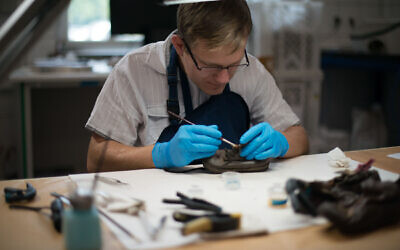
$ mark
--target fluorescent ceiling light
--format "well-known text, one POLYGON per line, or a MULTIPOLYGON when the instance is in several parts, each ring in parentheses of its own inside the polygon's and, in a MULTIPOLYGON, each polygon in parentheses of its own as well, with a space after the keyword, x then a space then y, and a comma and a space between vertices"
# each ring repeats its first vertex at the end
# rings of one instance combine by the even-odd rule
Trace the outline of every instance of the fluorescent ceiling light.
POLYGON ((219 1, 217 0, 164 0, 163 3, 165 5, 173 5, 180 4, 191 3, 204 2, 215 1, 219 1))

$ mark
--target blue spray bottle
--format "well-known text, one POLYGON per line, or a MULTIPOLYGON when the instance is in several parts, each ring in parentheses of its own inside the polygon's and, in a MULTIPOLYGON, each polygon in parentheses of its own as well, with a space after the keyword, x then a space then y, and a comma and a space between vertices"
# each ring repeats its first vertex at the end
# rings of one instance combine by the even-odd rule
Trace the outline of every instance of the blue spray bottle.
POLYGON ((92 190, 87 190, 77 189, 73 195, 69 199, 72 206, 64 211, 63 218, 63 230, 66 249, 101 249, 102 241, 100 223, 97 209, 93 204, 93 195, 92 190))
POLYGON ((94 196, 98 180, 98 172, 102 169, 109 141, 108 139, 105 143, 101 154, 99 160, 91 189, 81 189, 77 188, 74 193, 69 199, 73 209, 65 210, 63 217, 63 229, 66 249, 101 249, 102 242, 100 225, 98 212, 94 204, 94 196))

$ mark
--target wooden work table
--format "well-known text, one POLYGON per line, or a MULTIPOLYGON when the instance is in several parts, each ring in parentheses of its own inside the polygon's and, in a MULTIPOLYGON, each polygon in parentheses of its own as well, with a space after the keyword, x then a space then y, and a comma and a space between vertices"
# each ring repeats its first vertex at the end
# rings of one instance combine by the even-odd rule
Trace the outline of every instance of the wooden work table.
MULTIPOLYGON (((329 230, 328 224, 321 226, 314 226, 296 230, 281 232, 263 236, 204 242, 178 248, 181 249, 245 249, 349 249, 400 249, 400 226, 384 228, 371 233, 350 237, 345 236, 336 231, 329 230)), ((3 190, 3 196, 0 200, 0 249, 64 249, 63 236, 55 231, 49 218, 41 214, 23 210, 10 210, 5 202, 3 190)), ((6 187, 12 187, 25 188, 26 180, 38 190, 35 199, 28 205, 37 206, 48 206, 53 198, 49 194, 54 191, 63 194, 68 194, 68 189, 72 184, 68 176, 58 177, 1 181, 0 185, 1 191, 6 187)), ((371 158, 375 159, 374 166, 394 172, 400 173, 400 160, 386 157, 390 154, 400 152, 400 146, 396 147, 346 152, 347 156, 363 163, 371 158)), ((108 228, 103 223, 103 249, 123 249, 122 245, 108 228)))

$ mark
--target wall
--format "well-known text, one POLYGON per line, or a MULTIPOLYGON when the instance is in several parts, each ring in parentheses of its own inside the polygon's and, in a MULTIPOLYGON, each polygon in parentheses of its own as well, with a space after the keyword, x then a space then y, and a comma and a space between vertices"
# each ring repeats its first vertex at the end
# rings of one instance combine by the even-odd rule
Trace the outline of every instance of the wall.
MULTIPOLYGON (((19 141, 21 140, 21 136, 19 124, 19 96, 18 87, 7 82, 0 82, 0 179, 5 178, 14 178, 21 176, 20 167, 22 163, 21 156, 21 150, 19 147, 19 141)), ((66 12, 58 20, 54 22, 42 36, 20 60, 17 66, 31 64, 35 58, 42 58, 54 53, 56 49, 57 41, 64 40, 66 36, 65 29, 66 12)), ((0 25, 2 25, 22 1, 18 1, 0 0, 0 25)))
MULTIPOLYGON (((321 44, 323 48, 338 49, 343 49, 361 51, 367 51, 367 44, 372 39, 357 41, 349 39, 349 34, 356 34, 365 33, 381 29, 394 22, 400 22, 400 1, 396 0, 321 0, 324 4, 324 11, 322 17, 321 44)), ((400 27, 397 30, 386 35, 377 37, 382 40, 387 47, 387 52, 393 54, 400 54, 400 43, 398 42, 400 38, 400 27)))
POLYGON ((97 86, 50 88, 38 88, 32 89, 32 120, 33 136, 34 164, 35 176, 64 175, 75 173, 81 173, 86 171, 86 159, 90 136, 90 132, 84 128, 93 107, 96 99, 101 89, 101 85, 97 86))
MULTIPOLYGON (((363 103, 363 87, 368 85, 377 84, 374 79, 364 73, 356 74, 351 71, 343 71, 334 73, 325 71, 321 75, 320 60, 321 50, 326 50, 350 53, 369 53, 369 45, 374 40, 380 40, 385 47, 381 50, 385 54, 400 54, 400 28, 391 33, 363 40, 356 40, 350 39, 350 35, 359 35, 382 29, 393 23, 400 22, 400 1, 388 0, 336 0, 300 1, 248 0, 253 15, 254 29, 249 41, 249 52, 258 57, 266 58, 270 67, 285 98, 302 121, 309 134, 312 153, 325 152, 333 146, 341 146, 345 150, 356 144, 350 142, 352 126, 351 121, 352 108, 356 103, 363 103), (342 126, 321 127, 321 116, 324 121, 329 120, 338 123, 346 123, 346 129, 342 126), (358 93, 361 100, 351 101, 352 93, 358 93), (326 101, 330 102, 328 106, 331 111, 321 110, 321 102, 326 108, 326 101), (311 59, 311 67, 305 67, 309 64, 306 59, 309 54, 311 59), (341 89, 333 91, 338 85, 343 85, 341 89), (323 3, 321 10, 316 3, 323 3), (327 92, 334 95, 327 98, 327 92), (336 111, 342 107, 343 111, 336 111), (277 3, 285 3, 285 6, 277 3)), ((369 108, 370 102, 362 108, 369 108)), ((387 86, 386 81, 379 86, 387 86)), ((376 90, 368 88, 371 92, 376 90)))
MULTIPOLYGON (((16 158, 17 158, 17 142, 17 132, 16 128, 17 120, 16 113, 17 115, 16 104, 15 92, 11 89, 0 89, 0 179, 15 174, 14 168, 18 165, 16 158)), ((0 3, 0 26, 6 21, 8 17, 14 10, 22 0, 16 1, 10 1, 2 0, 0 3)), ((0 86, 2 85, 0 82, 0 86)))
MULTIPOLYGON (((320 127, 320 138, 322 138, 320 145, 320 151, 325 152, 333 145, 339 146, 344 150, 364 149, 376 147, 398 145, 399 141, 399 129, 394 128, 399 124, 393 116, 396 109, 392 107, 388 107, 388 103, 398 103, 400 97, 399 86, 399 78, 394 76, 397 72, 388 70, 378 70, 376 66, 370 66, 378 61, 388 63, 383 57, 377 57, 375 62, 369 58, 369 67, 331 67, 324 69, 324 79, 322 89, 322 101, 320 127), (393 94, 398 96, 393 98, 393 94)), ((387 34, 360 40, 351 40, 349 34, 364 34, 383 29, 391 24, 400 22, 400 1, 390 0, 324 0, 324 13, 321 18, 324 29, 321 30, 321 49, 339 50, 348 55, 352 53, 373 54, 400 55, 400 28, 387 34), (384 48, 373 51, 369 47, 375 39, 382 42, 384 48)), ((359 59, 354 58, 353 62, 359 59)))

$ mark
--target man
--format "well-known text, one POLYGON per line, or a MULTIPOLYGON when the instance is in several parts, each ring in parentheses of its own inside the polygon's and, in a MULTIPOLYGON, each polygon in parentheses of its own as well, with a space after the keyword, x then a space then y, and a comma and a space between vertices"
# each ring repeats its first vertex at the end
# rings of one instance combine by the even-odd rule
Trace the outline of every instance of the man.
POLYGON ((178 30, 169 36, 165 41, 147 45, 126 55, 114 68, 107 80, 97 100, 86 127, 93 132, 88 151, 87 167, 89 171, 98 170, 98 163, 107 142, 107 147, 101 171, 152 168, 180 167, 200 159, 212 156, 218 148, 230 147, 219 139, 223 137, 235 143, 248 144, 240 151, 243 158, 260 160, 272 157, 292 157, 308 152, 308 142, 305 130, 299 125, 300 121, 284 100, 272 77, 258 60, 246 52, 245 47, 252 28, 251 16, 245 0, 223 0, 221 1, 179 5, 177 16, 178 30), (168 115, 167 110, 172 111, 199 125, 183 125, 168 115))

